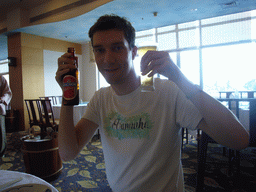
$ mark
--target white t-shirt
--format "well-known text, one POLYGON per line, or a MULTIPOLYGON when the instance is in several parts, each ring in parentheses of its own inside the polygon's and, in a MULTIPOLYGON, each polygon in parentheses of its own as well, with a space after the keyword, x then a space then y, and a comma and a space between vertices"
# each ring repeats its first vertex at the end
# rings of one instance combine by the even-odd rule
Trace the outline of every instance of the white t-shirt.
POLYGON ((116 95, 111 87, 103 88, 97 91, 89 103, 85 115, 82 117, 94 122, 99 125, 108 181, 113 191, 123 192, 138 191, 156 192, 157 191, 176 191, 183 192, 184 188, 183 183, 183 175, 181 161, 181 128, 184 127, 191 129, 195 129, 202 117, 196 107, 189 101, 181 90, 173 82, 166 80, 155 79, 155 92, 141 92, 139 88, 128 95, 120 96, 116 95))

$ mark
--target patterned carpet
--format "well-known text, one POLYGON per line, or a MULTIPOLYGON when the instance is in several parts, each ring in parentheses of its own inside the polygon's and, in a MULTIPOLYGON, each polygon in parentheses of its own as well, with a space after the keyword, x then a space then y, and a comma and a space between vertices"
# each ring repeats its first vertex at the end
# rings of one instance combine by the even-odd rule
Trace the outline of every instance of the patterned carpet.
MULTIPOLYGON (((99 139, 94 138, 81 152, 75 160, 63 163, 63 169, 59 177, 55 181, 49 182, 61 192, 83 191, 90 192, 106 192, 111 191, 106 178, 104 161, 101 143, 99 139)), ((209 146, 208 158, 207 161, 214 162, 216 163, 207 163, 205 177, 205 191, 223 192, 225 191, 236 192, 240 191, 245 192, 256 192, 256 179, 253 174, 253 163, 256 162, 256 155, 254 149, 249 148, 241 152, 241 173, 237 181, 237 177, 228 174, 227 163, 224 167, 220 162, 227 162, 228 158, 222 155, 222 148, 215 144, 209 146)), ((25 168, 23 160, 23 156, 21 150, 21 143, 20 138, 27 133, 21 132, 17 133, 7 133, 8 146, 5 155, 0 162, 0 169, 25 172, 25 168)), ((182 152, 182 159, 185 182, 185 192, 194 192, 196 184, 197 154, 197 142, 193 139, 189 141, 189 143, 184 145, 182 152)))

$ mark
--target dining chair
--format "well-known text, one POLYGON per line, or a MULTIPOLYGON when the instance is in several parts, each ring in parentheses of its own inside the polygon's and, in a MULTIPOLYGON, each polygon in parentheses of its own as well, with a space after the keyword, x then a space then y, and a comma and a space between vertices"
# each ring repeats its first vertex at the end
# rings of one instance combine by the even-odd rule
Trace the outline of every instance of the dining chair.
POLYGON ((55 131, 57 132, 58 130, 58 123, 54 118, 53 112, 51 104, 51 101, 46 99, 26 99, 25 102, 26 104, 29 117, 30 130, 33 130, 31 129, 33 126, 37 126, 40 127, 40 133, 42 140, 46 135, 47 137, 47 128, 51 128, 55 131))
MULTIPOLYGON (((198 143, 198 163, 197 178, 197 182, 196 191, 199 192, 204 191, 204 182, 205 170, 207 155, 208 144, 212 143, 217 144, 219 144, 217 142, 204 132, 202 130, 198 130, 198 139, 197 137, 198 143)), ((223 156, 226 156, 228 150, 228 162, 225 164, 228 164, 228 175, 230 175, 234 174, 234 180, 238 180, 240 173, 240 152, 236 150, 230 149, 223 146, 222 145, 223 151, 223 156)), ((239 118, 239 104, 237 101, 235 104, 235 112, 234 110, 235 115, 239 118)), ((232 101, 225 98, 228 102, 228 106, 227 106, 231 111, 232 109, 232 101)), ((208 163, 212 163, 214 162, 210 162, 208 163)), ((239 183, 240 182, 236 183, 239 184, 239 183)))
POLYGON ((53 111, 51 103, 51 100, 43 99, 43 100, 41 99, 37 101, 40 108, 41 114, 42 114, 41 121, 41 125, 43 129, 43 131, 46 131, 46 128, 50 127, 55 131, 57 132, 58 130, 58 122, 55 120, 53 111))
MULTIPOLYGON (((51 103, 47 102, 46 103, 46 107, 48 115, 51 116, 52 115, 52 111, 51 107, 54 102, 55 104, 55 98, 53 97, 40 97, 40 100, 49 100, 50 102, 51 103)), ((42 110, 42 114, 44 117, 44 110, 42 110)))
POLYGON ((28 110, 30 127, 36 125, 40 126, 40 137, 37 137, 39 134, 36 133, 32 135, 25 136, 21 138, 22 142, 22 149, 24 162, 27 173, 35 175, 47 181, 52 181, 56 179, 60 174, 63 167, 62 162, 59 155, 58 148, 58 125, 55 121, 51 105, 51 101, 46 99, 32 99, 28 100, 25 100, 26 104, 28 110))
POLYGON ((185 139, 185 143, 188 144, 188 129, 183 127, 182 130, 182 149, 184 145, 184 141, 185 139))
POLYGON ((56 103, 56 98, 53 96, 47 96, 43 97, 39 97, 39 99, 44 100, 50 100, 52 105, 55 105, 56 103))
MULTIPOLYGON (((198 155, 197 159, 198 163, 197 172, 197 182, 196 191, 199 192, 204 191, 204 180, 206 164, 207 163, 217 164, 214 162, 207 162, 207 154, 208 144, 212 143, 219 144, 208 135, 205 132, 201 131, 200 130, 200 135, 198 139, 198 155)), ((240 155, 239 151, 228 149, 228 162, 221 162, 221 164, 228 164, 225 166, 228 166, 228 175, 235 174, 237 178, 240 173, 240 155), (235 172, 234 166, 238 170, 235 172)), ((223 156, 225 156, 226 152, 227 151, 223 152, 223 156)), ((223 149, 224 151, 225 149, 222 145, 223 149)))
POLYGON ((26 99, 25 102, 27 108, 29 119, 29 124, 31 129, 33 126, 37 126, 41 127, 41 110, 39 110, 38 101, 37 103, 38 99, 26 99))
POLYGON ((62 103, 62 96, 48 96, 46 97, 38 97, 41 99, 51 100, 51 104, 54 105, 61 105, 62 103))

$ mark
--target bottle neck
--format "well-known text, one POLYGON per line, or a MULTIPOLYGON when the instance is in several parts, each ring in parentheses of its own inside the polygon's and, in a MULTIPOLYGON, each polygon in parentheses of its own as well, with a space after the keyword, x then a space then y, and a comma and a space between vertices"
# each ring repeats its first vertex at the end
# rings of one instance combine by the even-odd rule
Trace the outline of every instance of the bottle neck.
POLYGON ((74 56, 75 58, 75 49, 73 48, 68 48, 68 53, 71 53, 73 58, 74 56))
POLYGON ((75 57, 75 53, 73 52, 69 52, 71 53, 71 57, 75 57))

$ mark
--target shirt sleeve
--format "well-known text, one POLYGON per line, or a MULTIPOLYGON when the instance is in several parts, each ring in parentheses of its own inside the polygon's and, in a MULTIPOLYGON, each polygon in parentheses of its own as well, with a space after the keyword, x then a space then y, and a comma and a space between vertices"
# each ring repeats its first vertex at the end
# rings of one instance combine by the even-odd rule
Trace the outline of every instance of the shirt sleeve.
POLYGON ((177 110, 176 117, 177 123, 182 127, 189 128, 187 129, 195 130, 202 119, 202 115, 201 114, 194 104, 188 99, 187 98, 184 93, 180 90, 178 94, 177 99, 176 112, 177 110))

